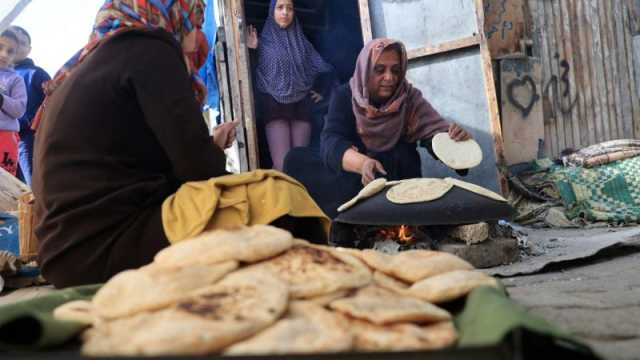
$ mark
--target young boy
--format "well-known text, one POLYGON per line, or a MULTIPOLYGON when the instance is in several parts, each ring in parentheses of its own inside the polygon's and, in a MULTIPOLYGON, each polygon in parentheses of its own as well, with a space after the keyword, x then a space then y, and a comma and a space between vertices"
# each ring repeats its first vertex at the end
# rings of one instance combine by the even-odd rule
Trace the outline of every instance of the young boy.
POLYGON ((18 178, 30 186, 31 185, 33 154, 34 132, 31 128, 32 121, 45 96, 43 89, 43 84, 51 79, 46 71, 35 65, 34 61, 28 57, 31 51, 31 39, 29 33, 21 27, 13 25, 8 29, 15 33, 18 39, 18 47, 16 54, 14 70, 23 78, 27 92, 28 99, 25 113, 19 120, 20 125, 18 155, 19 163, 18 174, 18 178))
POLYGON ((6 30, 0 34, 0 166, 12 174, 16 176, 17 166, 18 140, 18 134, 20 127, 18 120, 24 113, 26 109, 27 97, 25 85, 23 79, 12 68, 16 53, 19 41, 14 32, 6 30))

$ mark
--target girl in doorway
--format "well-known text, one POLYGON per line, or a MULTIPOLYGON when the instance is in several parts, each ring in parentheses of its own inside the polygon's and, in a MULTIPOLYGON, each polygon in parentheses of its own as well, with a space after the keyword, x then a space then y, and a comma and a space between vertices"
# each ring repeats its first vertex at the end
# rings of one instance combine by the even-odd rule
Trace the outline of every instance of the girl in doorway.
POLYGON ((311 133, 311 101, 317 103, 322 100, 322 96, 311 88, 319 74, 332 71, 332 67, 324 61, 305 36, 300 23, 295 14, 293 0, 271 0, 269 14, 259 39, 255 27, 249 27, 247 47, 258 50, 258 63, 256 71, 256 87, 258 91, 257 98, 263 105, 267 141, 274 169, 282 170, 285 155, 292 147, 303 147, 309 144, 311 133))

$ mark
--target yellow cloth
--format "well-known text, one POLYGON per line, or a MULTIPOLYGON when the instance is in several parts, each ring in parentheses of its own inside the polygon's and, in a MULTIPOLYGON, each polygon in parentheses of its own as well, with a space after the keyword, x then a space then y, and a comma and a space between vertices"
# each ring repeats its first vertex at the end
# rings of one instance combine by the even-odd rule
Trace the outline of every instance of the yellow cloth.
POLYGON ((162 206, 162 220, 165 233, 170 242, 174 243, 197 235, 206 230, 238 227, 244 225, 268 224, 285 215, 296 217, 314 217, 319 219, 328 235, 330 220, 322 211, 299 182, 284 174, 273 170, 258 170, 250 172, 213 178, 205 181, 191 182, 182 185, 177 192, 166 199, 162 206))

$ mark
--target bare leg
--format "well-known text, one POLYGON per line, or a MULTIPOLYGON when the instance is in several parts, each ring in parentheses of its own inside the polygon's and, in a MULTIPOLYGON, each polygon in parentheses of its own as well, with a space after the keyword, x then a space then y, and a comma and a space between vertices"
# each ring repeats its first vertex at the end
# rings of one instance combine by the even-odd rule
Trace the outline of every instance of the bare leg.
POLYGON ((292 147, 305 147, 309 145, 312 127, 310 122, 306 121, 291 121, 291 139, 292 147))
POLYGON ((271 120, 266 125, 266 134, 270 152, 273 163, 273 168, 282 172, 283 166, 284 158, 291 148, 291 130, 289 120, 271 120))

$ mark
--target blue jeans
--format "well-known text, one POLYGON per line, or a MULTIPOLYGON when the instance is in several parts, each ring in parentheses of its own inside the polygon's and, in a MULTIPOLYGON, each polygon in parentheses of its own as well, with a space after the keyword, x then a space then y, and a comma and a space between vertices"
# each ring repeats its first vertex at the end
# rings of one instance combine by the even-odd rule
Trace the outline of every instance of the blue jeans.
POLYGON ((34 137, 34 133, 31 129, 22 130, 19 134, 20 138, 18 148, 18 157, 19 161, 18 178, 25 183, 30 186, 32 182, 32 173, 33 155, 34 137))

